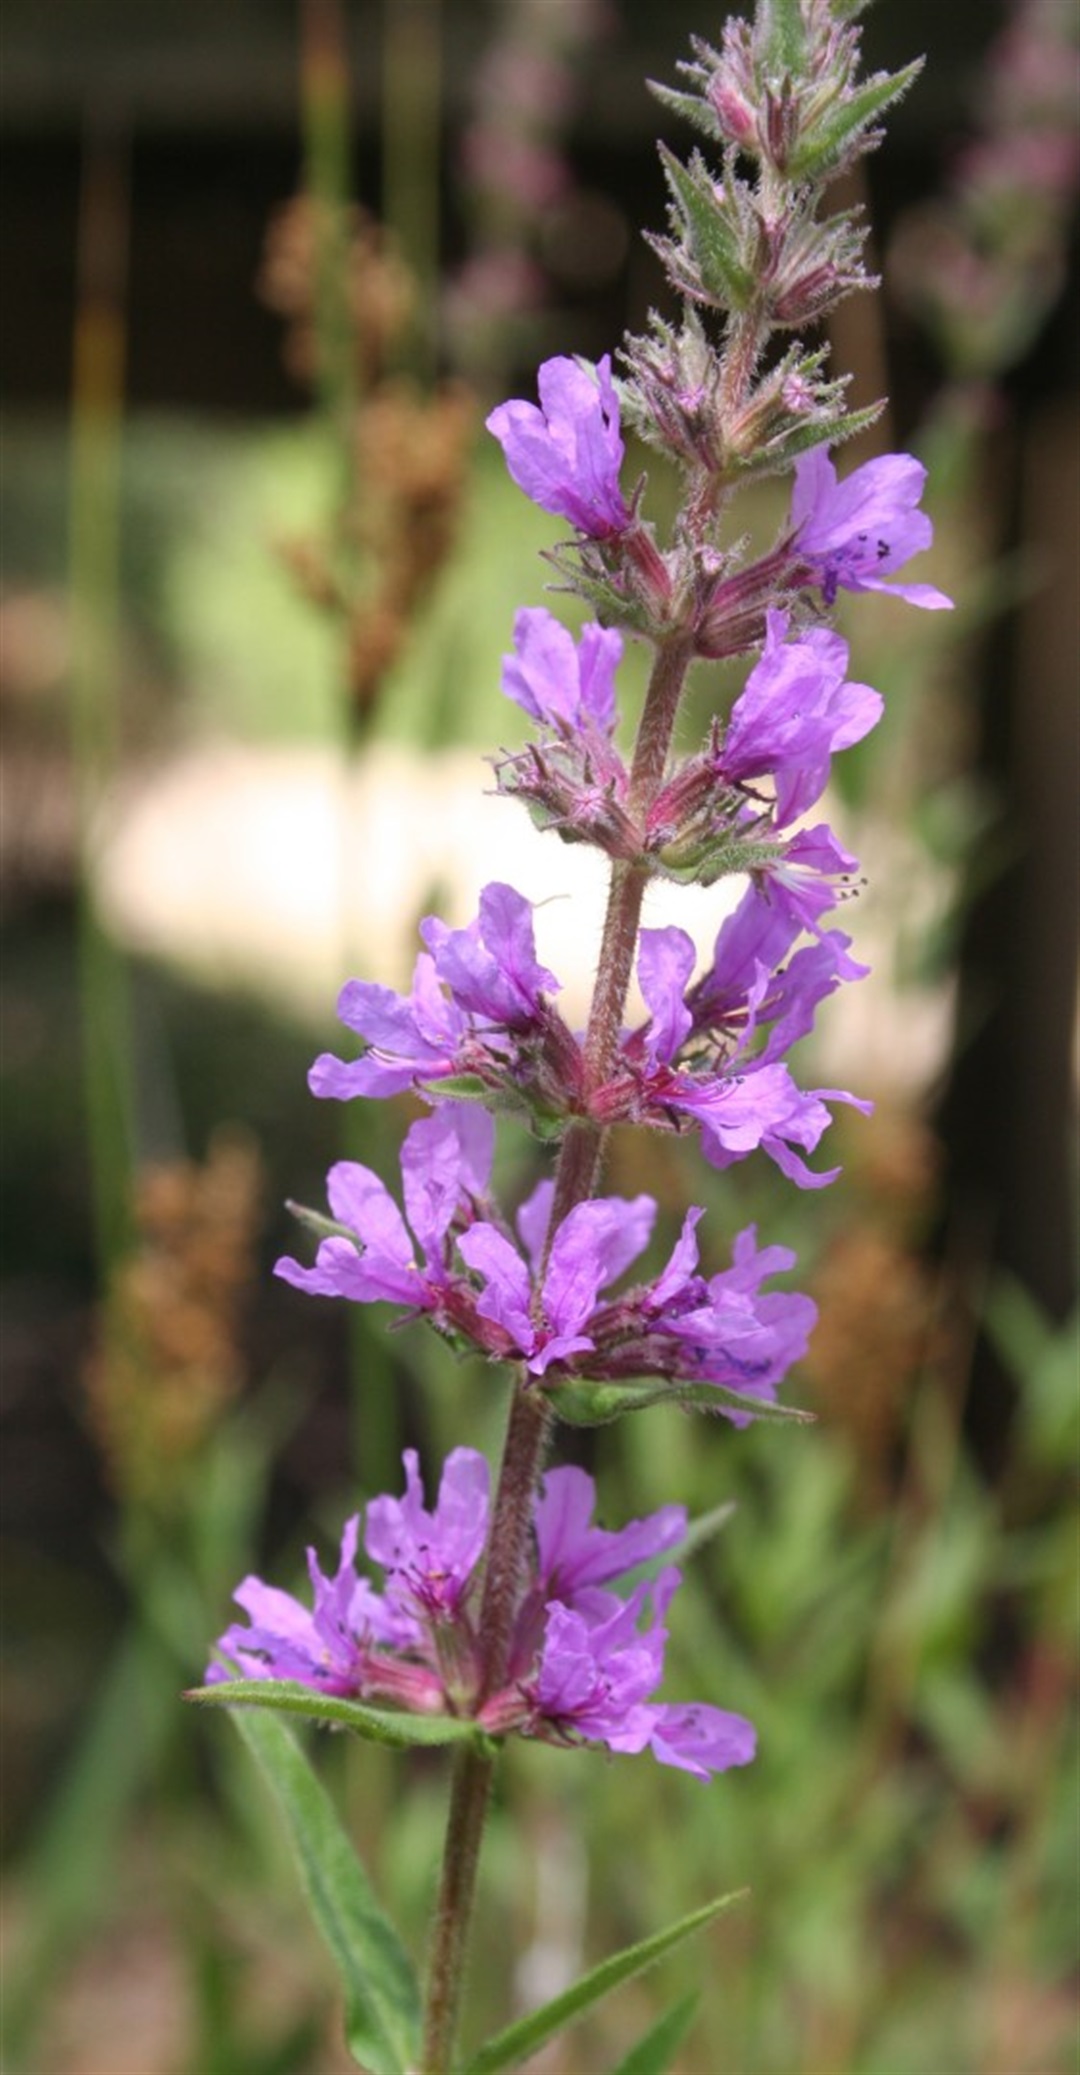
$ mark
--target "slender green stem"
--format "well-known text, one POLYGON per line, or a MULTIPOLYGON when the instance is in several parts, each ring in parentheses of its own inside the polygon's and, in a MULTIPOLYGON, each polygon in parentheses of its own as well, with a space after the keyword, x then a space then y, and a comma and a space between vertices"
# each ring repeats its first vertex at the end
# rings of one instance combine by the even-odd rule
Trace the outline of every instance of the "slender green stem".
MULTIPOLYGON (((441 1878, 430 1948, 422 2075, 450 2075, 464 1982, 465 1961, 483 1830, 494 1761, 469 1751, 458 1756, 453 1775, 441 1878)), ((505 1676, 510 1640, 528 1549, 533 1498, 548 1444, 553 1417, 538 1386, 518 1381, 514 1388, 492 1520, 480 1622, 485 1649, 483 1698, 498 1688, 505 1676)), ((584 1045, 586 1088, 594 1091, 609 1076, 616 1055, 634 958, 647 872, 639 866, 617 863, 613 867, 596 985, 584 1045)), ((631 799, 641 813, 662 781, 693 644, 680 633, 658 649, 642 714, 631 773, 631 799)), ((570 1209, 593 1194, 602 1156, 604 1134, 600 1124, 581 1118, 570 1127, 562 1143, 548 1238, 570 1209)))

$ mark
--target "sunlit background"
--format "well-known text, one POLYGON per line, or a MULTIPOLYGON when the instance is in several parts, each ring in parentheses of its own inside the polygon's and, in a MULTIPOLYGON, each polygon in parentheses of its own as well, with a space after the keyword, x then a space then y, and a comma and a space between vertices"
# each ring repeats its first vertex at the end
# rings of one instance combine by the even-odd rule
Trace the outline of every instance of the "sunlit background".
MULTIPOLYGON (((7 0, 0 239, 6 263, 0 792, 4 931, 4 1420, 6 2020, 10 2075, 330 2075, 346 2066, 330 1965, 309 1928, 278 1822, 228 1724, 182 1707, 247 1569, 289 1586, 367 1492, 397 1488, 401 1447, 498 1446, 503 1386, 422 1334, 301 1298, 269 1273, 295 1240, 284 1197, 320 1203, 326 1166, 346 1152, 393 1180, 409 1103, 338 1108, 307 1095, 311 1057, 340 1043, 333 1002, 350 974, 406 985, 425 913, 468 922, 485 881, 504 877, 538 902, 538 949, 584 1020, 603 905, 603 873, 495 794, 490 760, 524 735, 497 686, 516 608, 542 602, 558 527, 513 489, 482 419, 552 352, 608 352, 663 292, 641 229, 663 225, 655 135, 688 142, 646 89, 723 22, 683 0, 155 0, 7 0)), ((912 446, 930 465, 934 579, 958 601, 951 617, 858 598, 843 610, 854 675, 886 693, 886 722, 855 754, 832 814, 867 876, 846 920, 874 977, 827 1005, 803 1077, 873 1095, 876 1115, 839 1122, 843 1180, 808 1199, 753 1162, 717 1177, 684 1142, 616 1136, 610 1186, 657 1195, 670 1227, 686 1200, 707 1202, 715 1234, 749 1222, 795 1248, 822 1322, 793 1394, 820 1415, 816 1428, 741 1433, 652 1411, 563 1451, 592 1469, 611 1522, 666 1502, 737 1508, 681 1595, 669 1686, 752 1715, 762 1735, 757 1765, 708 1786, 637 1762, 523 1749, 511 1755, 487 1842, 476 1976, 477 2025, 506 2021, 605 1953, 728 1887, 751 1897, 545 2059, 545 2075, 600 2075, 669 2001, 700 1991, 680 2075, 1052 2075, 1074 2065, 1077 1909, 1075 1155, 1078 408, 1075 394, 1077 29, 1063 0, 879 0, 865 27, 870 64, 929 63, 851 199, 869 208, 883 293, 840 307, 831 342, 858 405, 889 392, 891 409, 849 457, 912 446)), ((321 1740, 317 1755, 395 1917, 420 1947, 442 1833, 443 1760, 321 1740)), ((651 894, 648 921, 680 920, 707 954, 735 888, 651 894)), ((545 1155, 505 1126, 499 1170, 511 1202, 533 1185, 545 1155)), ((687 744, 740 682, 725 664, 694 680, 687 744)), ((738 526, 767 541, 786 509, 783 484, 745 498, 738 526)), ((619 682, 633 712, 643 659, 629 654, 619 682)), ((672 508, 653 458, 650 508, 672 508)))

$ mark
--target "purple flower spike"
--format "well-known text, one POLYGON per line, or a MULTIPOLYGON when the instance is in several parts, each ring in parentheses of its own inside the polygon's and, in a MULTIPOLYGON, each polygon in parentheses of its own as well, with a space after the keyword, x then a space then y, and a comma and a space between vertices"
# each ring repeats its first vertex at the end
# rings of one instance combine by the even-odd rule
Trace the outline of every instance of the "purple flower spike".
POLYGON ((514 653, 503 658, 502 689, 534 720, 561 735, 570 736, 592 724, 608 737, 616 722, 614 680, 624 647, 620 634, 591 622, 584 627, 577 646, 569 632, 545 608, 522 608, 514 621, 514 653))
POLYGON ((490 414, 485 424, 501 444, 512 480, 541 508, 568 520, 579 532, 597 541, 624 532, 632 518, 618 484, 624 449, 619 426, 619 406, 612 379, 610 356, 605 356, 596 367, 561 355, 542 364, 538 376, 540 408, 521 400, 506 402, 490 414))
POLYGON ((847 643, 825 628, 816 628, 789 643, 786 639, 788 620, 783 612, 768 613, 766 646, 731 714, 719 758, 720 775, 731 785, 771 775, 776 789, 775 822, 780 828, 799 817, 819 798, 827 782, 832 754, 861 740, 875 726, 883 710, 881 695, 868 686, 844 681, 848 657, 847 643))
POLYGON ((932 521, 918 508, 927 472, 911 455, 883 455, 856 468, 841 484, 823 446, 797 459, 791 513, 794 553, 814 571, 827 606, 832 604, 840 587, 856 592, 881 591, 928 610, 950 609, 953 601, 931 585, 886 583, 885 577, 932 544, 932 521))

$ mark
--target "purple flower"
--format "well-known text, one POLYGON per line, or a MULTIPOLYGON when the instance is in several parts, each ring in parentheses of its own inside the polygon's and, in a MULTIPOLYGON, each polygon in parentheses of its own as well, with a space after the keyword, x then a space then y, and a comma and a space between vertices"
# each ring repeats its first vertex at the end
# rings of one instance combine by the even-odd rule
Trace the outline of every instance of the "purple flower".
POLYGON ((798 831, 778 848, 778 854, 754 872, 754 880, 761 897, 786 916, 794 928, 819 934, 820 918, 851 892, 859 862, 842 847, 827 824, 821 823, 798 831))
MULTIPOLYGON (((673 1373, 683 1378, 722 1384, 747 1395, 774 1402, 777 1385, 804 1354, 818 1313, 814 1302, 800 1293, 784 1292, 762 1293, 763 1281, 796 1265, 794 1252, 778 1245, 758 1249, 753 1225, 736 1235, 732 1266, 709 1279, 698 1302, 690 1286, 682 1307, 668 1306, 657 1327, 680 1345, 680 1360, 672 1364, 673 1373)), ((750 1415, 728 1409, 727 1415, 736 1425, 747 1425, 750 1415)))
POLYGON ((359 1517, 345 1524, 337 1575, 326 1579, 309 1551, 313 1607, 256 1578, 245 1579, 235 1597, 250 1619, 225 1630, 205 1679, 218 1685, 239 1677, 289 1679, 322 1693, 354 1698, 415 1713, 473 1715, 493 1735, 517 1731, 558 1743, 573 1737, 627 1753, 650 1748, 660 1761, 704 1778, 753 1757, 754 1733, 749 1722, 704 1704, 664 1704, 650 1700, 664 1676, 665 1614, 681 1578, 671 1566, 624 1597, 603 1587, 671 1549, 687 1532, 686 1510, 675 1504, 611 1533, 593 1525, 594 1481, 577 1467, 550 1470, 534 1503, 534 1551, 513 1620, 506 1686, 484 1700, 486 1665, 474 1604, 489 1522, 487 1462, 475 1451, 459 1447, 444 1464, 435 1508, 426 1509, 416 1454, 405 1452, 405 1495, 376 1497, 368 1506, 364 1540, 367 1554, 387 1574, 384 1596, 355 1571, 359 1517))
POLYGON ((369 1049, 360 1060, 348 1063, 326 1053, 311 1068, 308 1084, 316 1095, 347 1101, 355 1096, 384 1097, 461 1073, 502 1074, 516 1057, 515 1040, 540 1030, 549 1018, 544 992, 558 992, 560 982, 536 960, 532 905, 512 888, 496 881, 482 890, 479 916, 464 929, 454 930, 432 915, 420 925, 427 950, 417 958, 411 995, 404 997, 385 987, 354 980, 343 989, 338 1006, 340 1018, 364 1040, 369 1049))
POLYGON ((884 711, 881 696, 870 687, 845 681, 848 654, 847 643, 826 628, 816 628, 790 642, 786 640, 788 621, 784 612, 768 613, 766 646, 731 714, 718 759, 719 774, 728 784, 743 785, 750 779, 769 775, 775 784, 775 825, 783 828, 816 802, 828 781, 831 755, 865 737, 884 711))
POLYGON ((825 1101, 837 1100, 865 1107, 843 1090, 800 1091, 779 1054, 811 1027, 817 1003, 842 979, 861 976, 862 970, 848 956, 848 938, 834 931, 792 959, 783 973, 774 971, 772 961, 782 957, 802 925, 782 911, 775 918, 760 893, 753 888, 718 939, 713 969, 696 987, 688 987, 696 955, 691 938, 676 927, 641 932, 638 971, 650 1018, 643 1028, 624 1037, 613 1079, 595 1094, 595 1111, 607 1121, 630 1121, 668 1128, 682 1115, 699 1126, 705 1159, 721 1170, 760 1147, 799 1186, 818 1188, 835 1179, 836 1169, 817 1174, 799 1156, 815 1149, 831 1120, 825 1101), (747 1049, 759 1026, 772 1021, 775 1031, 755 1055, 747 1049))
POLYGON ((543 991, 558 992, 559 980, 536 961, 532 904, 510 887, 497 882, 487 886, 481 895, 479 918, 463 929, 453 930, 436 917, 430 917, 421 925, 421 934, 434 958, 437 975, 449 988, 459 1008, 513 1031, 528 1029, 543 1019, 543 991))
POLYGON ((365 1544, 368 1555, 382 1567, 391 1581, 388 1595, 391 1605, 441 1621, 456 1618, 474 1580, 487 1537, 489 1472, 486 1460, 475 1451, 461 1447, 453 1451, 444 1464, 437 1503, 432 1511, 425 1510, 416 1451, 405 1450, 406 1493, 401 1499, 385 1496, 372 1500, 367 1509, 365 1544))
MULTIPOLYGON (((770 1403, 792 1364, 803 1357, 817 1313, 812 1301, 798 1292, 761 1293, 763 1281, 794 1266, 795 1255, 781 1247, 757 1248, 755 1227, 746 1228, 735 1240, 732 1267, 706 1279, 697 1272, 698 1256, 695 1229, 703 1212, 692 1208, 667 1266, 656 1280, 613 1300, 592 1322, 597 1351, 576 1364, 583 1375, 611 1380, 660 1375, 676 1382, 714 1384, 770 1403)), ((746 1424, 750 1415, 718 1403, 718 1409, 737 1424, 746 1424)))
POLYGON ((927 472, 911 455, 885 455, 859 466, 840 484, 825 447, 818 447, 797 459, 791 510, 792 551, 811 568, 820 584, 826 605, 832 605, 839 587, 855 591, 884 591, 928 610, 949 609, 953 601, 928 584, 892 584, 883 579, 932 543, 933 531, 930 519, 918 508, 927 472))
POLYGON ((576 646, 570 633, 545 608, 524 608, 517 613, 514 624, 514 654, 503 657, 502 690, 536 721, 560 735, 572 736, 584 729, 609 737, 616 724, 614 681, 624 645, 617 631, 587 623, 576 646))
POLYGON ((499 406, 487 419, 487 427, 500 442, 512 480, 540 507, 567 520, 582 534, 599 541, 625 531, 632 518, 618 484, 624 449, 619 427, 619 409, 608 355, 595 368, 575 359, 559 356, 544 363, 537 374, 541 408, 517 399, 499 406))
MULTIPOLYGON (((587 1328, 601 1290, 617 1278, 648 1242, 657 1207, 650 1197, 640 1196, 632 1200, 614 1198, 591 1200, 575 1206, 554 1234, 541 1284, 534 1300, 533 1280, 523 1259, 505 1235, 493 1225, 479 1221, 459 1238, 459 1251, 471 1269, 485 1280, 476 1304, 477 1315, 499 1325, 532 1374, 543 1375, 553 1362, 567 1364, 573 1355, 590 1351, 594 1344, 587 1328)), ((527 1245, 536 1241, 547 1214, 537 1215, 539 1206, 550 1206, 551 1184, 543 1184, 523 1210, 518 1224, 527 1245)))
POLYGON ((471 1215, 475 1202, 485 1196, 494 1148, 494 1123, 487 1111, 465 1104, 449 1103, 412 1126, 403 1144, 401 1159, 405 1202, 410 1224, 423 1252, 423 1267, 418 1266, 406 1223, 386 1188, 372 1171, 358 1163, 338 1162, 327 1177, 332 1215, 350 1234, 322 1239, 313 1268, 286 1257, 276 1262, 275 1273, 307 1293, 347 1297, 358 1302, 393 1301, 452 1323, 447 1305, 454 1292, 448 1266, 451 1229, 458 1217, 471 1215))
POLYGON ((756 1742, 753 1726, 743 1718, 702 1704, 666 1705, 649 1701, 663 1677, 666 1610, 681 1578, 677 1569, 666 1569, 653 1586, 641 1585, 625 1602, 611 1594, 595 1592, 588 1612, 573 1611, 557 1600, 550 1604, 538 1672, 530 1695, 534 1710, 534 1733, 545 1727, 561 1737, 576 1736, 618 1752, 635 1753, 649 1747, 658 1760, 704 1778, 753 1758, 756 1742), (644 1633, 638 1625, 647 1608, 652 1620, 644 1633))
MULTIPOLYGON (((249 1625, 233 1624, 219 1639, 215 1648, 234 1663, 241 1677, 297 1680, 322 1692, 337 1695, 356 1695, 369 1675, 371 1650, 377 1643, 410 1649, 419 1637, 416 1623, 406 1613, 387 1605, 355 1569, 359 1522, 356 1515, 345 1524, 338 1571, 332 1580, 323 1576, 314 1551, 307 1551, 314 1603, 310 1611, 290 1594, 248 1576, 237 1589, 234 1598, 249 1617, 249 1625)), ((206 1671, 207 1683, 221 1683, 234 1675, 215 1660, 206 1671)))
MULTIPOLYGON (((805 917, 792 902, 776 897, 769 877, 760 884, 752 883, 735 911, 724 921, 716 940, 711 968, 686 996, 685 1005, 688 1026, 698 1040, 706 1033, 734 1038, 741 1049, 760 1026, 772 1026, 762 1050, 755 1056, 759 1065, 776 1062, 812 1028, 817 1005, 842 982, 863 979, 869 970, 849 956, 850 939, 840 931, 814 929, 815 941, 791 954, 791 946, 807 925, 805 917)), ((830 906, 836 895, 830 885, 826 892, 830 906)))

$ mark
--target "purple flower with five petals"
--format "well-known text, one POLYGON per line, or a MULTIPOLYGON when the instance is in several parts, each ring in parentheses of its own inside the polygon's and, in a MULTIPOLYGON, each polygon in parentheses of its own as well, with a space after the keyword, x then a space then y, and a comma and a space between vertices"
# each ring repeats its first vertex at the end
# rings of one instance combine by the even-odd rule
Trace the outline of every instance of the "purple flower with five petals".
POLYGON ((516 484, 541 508, 568 520, 580 533, 599 541, 624 532, 632 518, 618 484, 624 449, 609 355, 594 368, 579 360, 561 356, 545 361, 538 373, 540 407, 518 399, 498 406, 485 422, 502 447, 509 472, 516 484))
POLYGON ((928 610, 950 609, 953 601, 930 584, 885 582, 886 577, 931 544, 934 531, 929 517, 918 508, 927 471, 910 455, 889 454, 863 463, 840 483, 825 447, 818 447, 797 459, 791 510, 792 552, 811 569, 820 585, 826 605, 833 605, 838 589, 885 592, 928 610))

